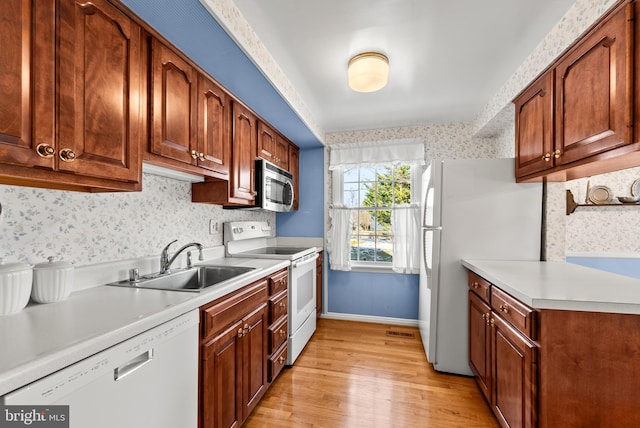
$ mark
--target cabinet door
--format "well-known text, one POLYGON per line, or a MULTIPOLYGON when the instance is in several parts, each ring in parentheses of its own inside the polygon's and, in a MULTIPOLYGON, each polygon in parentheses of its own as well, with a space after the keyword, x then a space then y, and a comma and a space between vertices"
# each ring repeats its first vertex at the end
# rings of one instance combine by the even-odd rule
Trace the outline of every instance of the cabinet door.
POLYGON ((217 172, 224 175, 228 175, 231 155, 231 111, 228 96, 221 88, 204 75, 200 74, 198 80, 198 166, 217 172))
POLYGON ((514 101, 516 113, 515 121, 516 131, 516 177, 521 177, 554 167, 553 128, 553 71, 549 71, 535 82, 514 101))
POLYGON ((230 186, 230 202, 247 203, 253 204, 255 197, 255 161, 257 130, 256 117, 246 108, 237 102, 233 102, 233 129, 232 170, 230 186))
POLYGON ((153 38, 152 43, 151 83, 152 87, 151 92, 153 99, 151 107, 151 131, 150 152, 188 164, 195 164, 197 159, 192 156, 192 150, 197 150, 195 119, 196 115, 197 75, 190 65, 177 54, 153 38))
POLYGON ((245 333, 242 339, 243 343, 243 376, 242 389, 243 419, 246 419, 265 393, 267 384, 267 357, 268 353, 267 342, 268 336, 267 313, 266 304, 263 304, 255 311, 243 319, 245 333))
POLYGON ((275 131, 269 126, 261 121, 258 121, 257 156, 277 165, 276 156, 277 136, 275 131))
POLYGON ((29 0, 4 0, 0 9, 0 40, 2 40, 2 61, 0 61, 0 93, 3 99, 0 103, 0 157, 2 163, 24 166, 54 167, 54 155, 44 150, 54 150, 54 103, 55 98, 54 65, 54 44, 50 42, 54 37, 54 28, 55 16, 52 2, 36 2, 29 0), (40 145, 41 155, 37 154, 40 145))
POLYGON ((298 210, 299 206, 299 195, 300 191, 299 184, 299 148, 293 145, 289 145, 289 171, 293 176, 294 195, 293 196, 293 210, 298 210))
POLYGON ((490 327, 489 322, 491 315, 491 308, 484 302, 473 292, 469 290, 469 356, 470 366, 476 378, 478 384, 487 401, 491 401, 491 380, 490 327))
POLYGON ((138 182, 140 178, 140 116, 143 73, 141 51, 141 28, 122 12, 105 0, 94 0, 90 2, 61 1, 57 3, 59 7, 58 94, 58 139, 57 143, 58 169, 88 176, 124 181, 138 182))
POLYGON ((633 107, 632 96, 633 20, 627 20, 626 16, 634 6, 630 3, 612 16, 600 27, 571 51, 556 65, 556 134, 555 143, 558 154, 557 164, 567 164, 632 142, 632 117, 633 107))
POLYGON ((241 343, 240 343, 243 333, 243 323, 239 321, 208 343, 202 346, 201 369, 201 428, 220 428, 239 427, 242 422, 242 371, 243 367, 241 343))
POLYGON ((284 139, 285 138, 278 134, 276 136, 276 152, 275 150, 276 158, 276 163, 282 168, 289 171, 289 145, 288 141, 284 139))
POLYGON ((503 427, 534 427, 537 423, 537 374, 536 370, 537 354, 536 347, 499 317, 493 314, 491 321, 493 326, 491 335, 492 375, 493 388, 492 401, 495 413, 503 427))

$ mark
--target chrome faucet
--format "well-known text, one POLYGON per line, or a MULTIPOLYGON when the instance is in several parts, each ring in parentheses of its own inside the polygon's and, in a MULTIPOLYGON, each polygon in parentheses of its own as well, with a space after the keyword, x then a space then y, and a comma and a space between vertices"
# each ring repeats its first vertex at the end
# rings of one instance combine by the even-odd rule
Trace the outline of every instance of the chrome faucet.
POLYGON ((171 242, 162 250, 160 258, 160 274, 170 273, 170 267, 177 257, 186 249, 190 247, 194 246, 198 249, 199 253, 198 261, 204 260, 203 255, 203 248, 201 244, 196 242, 186 244, 182 247, 169 259, 168 250, 171 245, 178 241, 176 240, 171 242))

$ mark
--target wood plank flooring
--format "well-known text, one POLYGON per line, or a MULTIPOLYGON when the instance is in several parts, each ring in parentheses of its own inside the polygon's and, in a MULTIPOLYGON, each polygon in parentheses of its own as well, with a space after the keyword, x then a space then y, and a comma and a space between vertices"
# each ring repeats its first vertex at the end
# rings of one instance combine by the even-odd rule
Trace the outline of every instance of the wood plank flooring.
POLYGON ((319 319, 316 332, 292 368, 285 369, 258 405, 244 426, 248 428, 267 427, 365 427, 369 428, 438 427, 499 427, 473 378, 436 373, 426 359, 417 328, 325 319, 319 319), (404 333, 409 333, 412 337, 404 337, 404 333))

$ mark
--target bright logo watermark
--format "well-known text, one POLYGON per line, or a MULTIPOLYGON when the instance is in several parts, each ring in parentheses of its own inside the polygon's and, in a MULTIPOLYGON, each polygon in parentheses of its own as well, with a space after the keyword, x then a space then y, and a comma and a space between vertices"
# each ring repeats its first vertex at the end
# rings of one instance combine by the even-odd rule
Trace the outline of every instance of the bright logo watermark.
POLYGON ((20 427, 43 428, 69 428, 69 406, 60 405, 52 406, 37 406, 15 405, 9 406, 0 406, 0 428, 15 428, 20 427))

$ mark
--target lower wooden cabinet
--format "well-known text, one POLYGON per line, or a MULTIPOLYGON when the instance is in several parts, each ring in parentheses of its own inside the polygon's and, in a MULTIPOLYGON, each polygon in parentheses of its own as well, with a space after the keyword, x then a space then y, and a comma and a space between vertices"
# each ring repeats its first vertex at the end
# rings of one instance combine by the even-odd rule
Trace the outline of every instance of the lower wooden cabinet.
POLYGON ((202 316, 203 336, 201 348, 200 419, 200 428, 208 428, 239 427, 249 415, 267 390, 267 345, 268 341, 267 300, 267 280, 264 279, 241 289, 236 292, 217 300, 201 309, 202 316))
POLYGON ((288 272, 286 268, 201 307, 200 392, 200 428, 239 428, 249 416, 268 388, 285 366, 287 354, 288 320, 287 316, 288 272))
POLYGON ((531 320, 535 318, 532 310, 471 272, 469 272, 469 361, 478 386, 493 410, 502 427, 525 428, 537 426, 537 346, 525 332, 536 331, 531 325, 531 320), (515 325, 509 324, 512 320, 515 325))
POLYGON ((640 377, 640 314, 632 314, 543 309, 534 309, 469 271, 469 361, 477 382, 502 427, 599 427, 640 427, 640 389, 637 384, 640 377))

